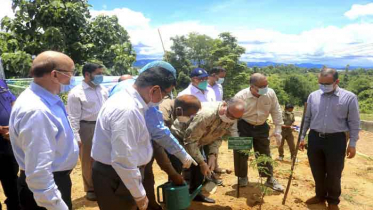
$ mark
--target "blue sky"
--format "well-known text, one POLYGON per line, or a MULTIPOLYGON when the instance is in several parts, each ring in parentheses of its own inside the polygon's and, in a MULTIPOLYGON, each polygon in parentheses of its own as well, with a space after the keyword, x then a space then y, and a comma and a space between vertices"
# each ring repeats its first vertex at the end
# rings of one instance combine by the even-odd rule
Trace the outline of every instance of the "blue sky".
MULTIPOLYGON (((136 47, 138 54, 138 59, 149 58, 162 58, 163 50, 158 34, 158 28, 161 32, 167 51, 172 44, 170 37, 196 32, 216 38, 220 32, 231 32, 238 40, 241 46, 245 47, 246 53, 242 55, 241 60, 251 62, 307 63, 314 63, 337 66, 351 65, 373 67, 373 1, 347 0, 307 0, 259 0, 200 0, 174 1, 168 0, 164 1, 136 0, 88 0, 92 6, 91 13, 93 17, 100 14, 117 15, 120 23, 129 33, 132 42, 136 47)), ((10 5, 12 0, 1 0, 3 6, 0 9, 0 18, 5 15, 12 15, 10 5)))

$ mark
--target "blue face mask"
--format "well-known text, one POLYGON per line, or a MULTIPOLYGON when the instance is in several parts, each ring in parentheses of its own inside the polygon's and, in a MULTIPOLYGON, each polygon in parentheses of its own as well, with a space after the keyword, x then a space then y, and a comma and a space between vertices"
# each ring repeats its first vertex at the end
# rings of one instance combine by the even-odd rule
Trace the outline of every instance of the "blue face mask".
POLYGON ((267 94, 268 90, 268 86, 264 87, 266 88, 260 88, 258 89, 258 93, 259 95, 263 95, 267 94))
POLYGON ((91 80, 92 83, 96 86, 97 86, 103 82, 103 75, 95 75, 93 79, 94 80, 91 80))
POLYGON ((205 81, 203 81, 198 84, 198 88, 202 90, 207 90, 207 86, 208 84, 207 80, 205 81))
POLYGON ((216 81, 217 84, 221 84, 224 83, 225 78, 224 80, 224 78, 220 78, 216 81))
POLYGON ((75 85, 75 78, 76 77, 72 76, 70 78, 70 83, 67 85, 60 83, 60 93, 64 93, 70 91, 75 85))
POLYGON ((333 91, 334 89, 334 88, 333 84, 327 85, 319 84, 320 90, 324 93, 329 93, 333 91))

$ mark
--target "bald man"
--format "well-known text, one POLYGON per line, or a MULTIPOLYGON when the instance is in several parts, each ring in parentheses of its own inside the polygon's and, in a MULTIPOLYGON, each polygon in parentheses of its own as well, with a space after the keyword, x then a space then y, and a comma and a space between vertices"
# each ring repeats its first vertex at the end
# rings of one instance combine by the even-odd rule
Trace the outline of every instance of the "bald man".
MULTIPOLYGON (((187 151, 200 166, 191 165, 190 192, 192 192, 198 188, 203 182, 205 176, 210 177, 211 173, 215 169, 216 157, 218 149, 221 144, 221 137, 226 134, 235 122, 242 117, 244 110, 244 102, 239 99, 233 99, 226 102, 212 102, 202 103, 202 109, 197 114, 197 115, 188 121, 181 122, 179 119, 175 121, 171 128, 172 133, 181 141, 187 151), (208 145, 208 165, 205 161, 205 158, 202 151, 202 147, 208 145)), ((211 203, 215 203, 214 199, 208 198, 201 194, 198 194, 194 200, 197 201, 211 203)), ((174 161, 173 164, 177 164, 174 161)))
MULTIPOLYGON (((269 134, 270 128, 266 121, 270 114, 271 114, 275 128, 274 135, 277 140, 281 142, 281 129, 283 122, 282 113, 276 94, 273 89, 269 88, 267 79, 263 74, 255 73, 250 78, 250 87, 240 91, 234 97, 245 101, 245 112, 241 120, 240 120, 232 126, 231 133, 232 137, 253 137, 253 143, 254 151, 261 155, 265 155, 271 158, 270 149, 270 143, 269 134)), ((239 177, 239 183, 240 187, 245 187, 248 183, 248 179, 247 175, 248 171, 248 155, 237 150, 235 150, 234 155, 235 175, 239 177)), ((268 178, 265 185, 277 191, 282 192, 284 189, 273 176, 273 166, 269 163, 264 164, 258 164, 258 168, 260 167, 264 169, 259 172, 259 176, 268 178)))
POLYGON ((77 163, 79 151, 77 141, 75 141, 73 131, 68 120, 64 104, 58 95, 64 91, 68 90, 70 82, 73 77, 75 68, 74 63, 71 58, 62 53, 51 51, 47 51, 38 55, 33 62, 30 73, 34 79, 30 86, 19 96, 13 108, 10 118, 10 135, 13 151, 20 168, 19 189, 20 202, 23 210, 46 209, 54 209, 63 210, 72 209, 71 194, 71 184, 70 173, 77 163))

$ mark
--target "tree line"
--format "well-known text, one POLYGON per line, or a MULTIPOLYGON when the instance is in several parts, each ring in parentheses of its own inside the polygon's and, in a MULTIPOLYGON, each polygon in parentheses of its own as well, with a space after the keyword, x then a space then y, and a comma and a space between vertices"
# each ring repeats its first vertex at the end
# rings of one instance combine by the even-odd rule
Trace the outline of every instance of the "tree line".
MULTIPOLYGON (((127 32, 118 22, 118 17, 102 15, 92 18, 89 10, 90 6, 86 0, 13 0, 14 18, 5 17, 1 20, 0 43, 0 53, 7 77, 27 77, 32 61, 32 56, 36 55, 45 50, 54 50, 63 52, 71 57, 75 61, 77 70, 81 71, 82 65, 86 62, 95 62, 105 65, 107 75, 137 74, 137 70, 133 66, 136 55, 127 32)), ((215 66, 222 66, 228 71, 224 85, 224 97, 229 98, 233 96, 239 91, 249 86, 249 76, 256 71, 268 75, 269 86, 275 90, 281 104, 290 103, 301 106, 307 99, 310 92, 318 89, 317 76, 320 69, 314 69, 300 68, 293 65, 285 65, 249 68, 246 63, 239 60, 245 51, 234 36, 228 32, 222 33, 216 38, 194 32, 186 35, 171 37, 172 45, 170 50, 166 52, 163 59, 171 63, 177 70, 177 87, 179 91, 187 87, 190 82, 189 74, 193 68, 200 67, 208 70, 215 66)), ((340 72, 340 86, 355 93, 358 97, 362 113, 373 113, 373 70, 367 69, 350 70, 348 65, 344 70, 340 72)))

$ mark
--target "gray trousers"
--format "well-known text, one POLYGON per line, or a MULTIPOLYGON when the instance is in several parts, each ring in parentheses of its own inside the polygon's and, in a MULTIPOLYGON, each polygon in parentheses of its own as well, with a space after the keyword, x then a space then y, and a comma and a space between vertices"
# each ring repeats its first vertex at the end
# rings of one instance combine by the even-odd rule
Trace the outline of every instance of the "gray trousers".
MULTIPOLYGON (((124 184, 119 176, 111 165, 107 165, 96 161, 93 163, 92 174, 93 182, 95 189, 95 193, 97 197, 97 202, 100 210, 137 210, 137 205, 135 201, 130 192, 124 184)), ((144 167, 141 167, 140 170, 142 177, 144 177, 144 167)))
POLYGON ((84 186, 84 191, 87 192, 93 192, 94 190, 92 179, 92 168, 93 160, 91 157, 92 142, 95 128, 95 124, 93 123, 89 123, 81 121, 80 124, 80 128, 79 133, 81 140, 82 145, 81 145, 79 154, 81 162, 82 174, 84 186))

